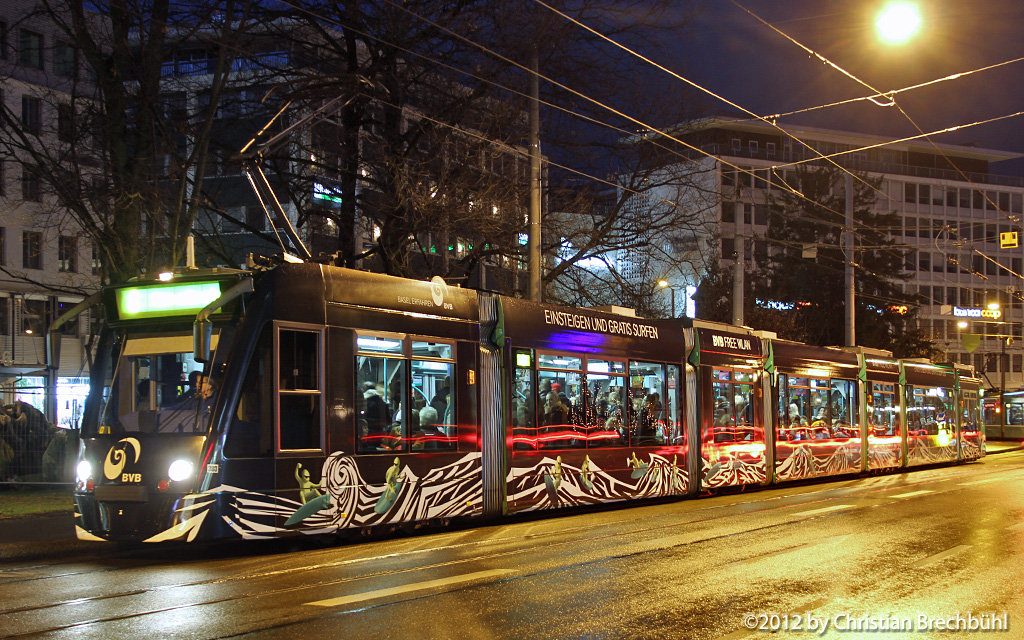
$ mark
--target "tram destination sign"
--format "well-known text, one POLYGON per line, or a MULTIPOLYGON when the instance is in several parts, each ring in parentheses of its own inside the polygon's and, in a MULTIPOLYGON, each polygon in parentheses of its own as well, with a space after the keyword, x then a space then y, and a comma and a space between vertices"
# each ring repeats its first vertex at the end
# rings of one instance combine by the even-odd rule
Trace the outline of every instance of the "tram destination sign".
POLYGON ((173 284, 159 284, 124 287, 116 290, 115 297, 118 319, 131 320, 184 316, 194 316, 207 305, 217 299, 221 293, 221 281, 208 281, 206 282, 185 282, 173 284))

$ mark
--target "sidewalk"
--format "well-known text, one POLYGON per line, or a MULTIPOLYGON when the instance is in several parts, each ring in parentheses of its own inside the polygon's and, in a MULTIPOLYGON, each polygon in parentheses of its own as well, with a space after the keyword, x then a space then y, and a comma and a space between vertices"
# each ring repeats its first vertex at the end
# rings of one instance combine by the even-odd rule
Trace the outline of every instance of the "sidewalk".
MULTIPOLYGON (((68 512, 56 512, 22 517, 0 518, 0 563, 50 558, 73 555, 80 556, 106 554, 117 549, 117 544, 108 542, 91 542, 78 540, 75 535, 74 516, 68 512)), ((988 440, 987 451, 988 455, 1024 450, 1024 443, 1020 440, 988 440)))

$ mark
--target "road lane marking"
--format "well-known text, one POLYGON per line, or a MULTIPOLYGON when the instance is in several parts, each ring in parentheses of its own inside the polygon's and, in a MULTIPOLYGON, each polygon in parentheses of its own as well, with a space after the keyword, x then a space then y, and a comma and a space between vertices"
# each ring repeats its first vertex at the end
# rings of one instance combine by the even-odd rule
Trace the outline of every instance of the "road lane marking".
POLYGON ((915 562, 911 566, 915 568, 925 568, 938 563, 950 557, 964 552, 972 548, 972 545, 959 545, 944 551, 933 555, 915 562))
POLYGON ((985 479, 959 483, 962 486, 969 486, 983 484, 987 483, 1004 481, 1004 478, 989 478, 985 479))
POLYGON ((919 490, 911 492, 902 494, 897 494, 890 497, 897 498, 905 498, 912 497, 925 494, 933 493, 935 491, 929 490, 919 490))
POLYGON ((507 576, 516 573, 516 570, 495 569, 437 579, 370 591, 344 596, 305 603, 305 605, 328 607, 338 606, 417 591, 430 589, 490 578, 507 576))
POLYGON ((834 505, 828 507, 796 513, 795 516, 805 516, 818 515, 830 512, 851 508, 852 508, 856 505, 834 505))

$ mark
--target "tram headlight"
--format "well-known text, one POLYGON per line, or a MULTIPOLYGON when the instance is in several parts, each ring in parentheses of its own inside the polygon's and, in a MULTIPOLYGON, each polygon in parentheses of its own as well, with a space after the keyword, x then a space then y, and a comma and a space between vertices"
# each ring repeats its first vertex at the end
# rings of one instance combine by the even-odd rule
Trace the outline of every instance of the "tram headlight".
POLYGON ((91 478, 92 472, 92 466, 90 462, 86 460, 81 460, 76 467, 76 473, 78 481, 84 484, 91 478))
POLYGON ((193 471, 193 464, 189 461, 183 459, 179 459, 171 463, 168 470, 168 476, 170 480, 175 482, 184 480, 190 477, 193 471))

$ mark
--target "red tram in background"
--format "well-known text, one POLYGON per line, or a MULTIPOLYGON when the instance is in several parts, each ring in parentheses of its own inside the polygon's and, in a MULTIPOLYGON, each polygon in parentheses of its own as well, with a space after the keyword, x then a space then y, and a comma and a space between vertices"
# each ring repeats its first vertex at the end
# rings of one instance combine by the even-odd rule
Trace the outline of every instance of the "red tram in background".
POLYGON ((254 271, 184 270, 167 282, 138 280, 101 291, 106 330, 113 332, 118 354, 103 407, 90 406, 84 415, 75 499, 79 538, 157 542, 237 537, 247 539, 504 514, 664 496, 693 496, 709 490, 976 460, 986 452, 979 412, 981 382, 969 368, 895 360, 885 352, 807 346, 743 328, 697 321, 653 320, 599 310, 565 308, 448 286, 442 281, 422 282, 316 264, 284 264, 254 271))

